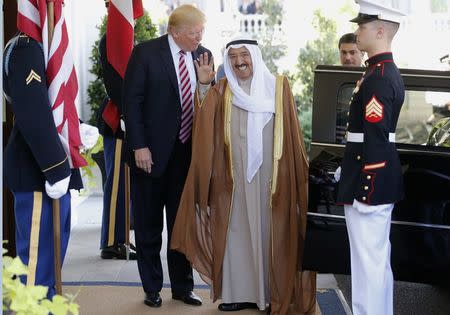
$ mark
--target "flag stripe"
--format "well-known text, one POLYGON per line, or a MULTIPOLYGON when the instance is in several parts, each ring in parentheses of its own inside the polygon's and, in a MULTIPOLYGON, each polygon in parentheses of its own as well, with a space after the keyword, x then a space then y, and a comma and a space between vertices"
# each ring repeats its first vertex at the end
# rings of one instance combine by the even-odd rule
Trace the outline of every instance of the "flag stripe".
POLYGON ((17 26, 19 30, 28 29, 27 34, 32 38, 39 42, 42 41, 42 37, 40 31, 40 27, 31 20, 26 17, 19 12, 18 17, 17 26))
POLYGON ((133 4, 131 1, 117 0, 111 0, 109 5, 114 7, 128 22, 132 27, 134 23, 133 8, 133 4))
MULTIPOLYGON (((110 3, 108 10, 107 33, 106 32, 107 57, 108 61, 123 79, 125 73, 127 64, 132 51, 134 34, 133 27, 133 19, 131 14, 131 23, 130 20, 130 16, 124 16, 120 10, 120 9, 115 6, 114 3, 110 3)), ((121 0, 120 3, 127 3, 131 8, 131 4, 130 0, 125 1, 121 0)))
POLYGON ((18 4, 18 12, 26 18, 30 20, 31 20, 32 23, 36 24, 39 29, 40 27, 40 17, 38 8, 36 2, 28 1, 19 1, 18 4))
POLYGON ((20 31, 41 42, 43 47, 46 71, 46 76, 48 87, 48 95, 56 128, 60 136, 60 139, 67 154, 71 167, 76 168, 83 166, 87 164, 80 154, 81 140, 79 132, 79 121, 75 103, 77 99, 78 91, 78 86, 76 74, 70 49, 67 29, 62 10, 62 0, 53 0, 55 24, 51 44, 49 49, 48 36, 47 9, 47 0, 18 0, 18 27, 20 31))

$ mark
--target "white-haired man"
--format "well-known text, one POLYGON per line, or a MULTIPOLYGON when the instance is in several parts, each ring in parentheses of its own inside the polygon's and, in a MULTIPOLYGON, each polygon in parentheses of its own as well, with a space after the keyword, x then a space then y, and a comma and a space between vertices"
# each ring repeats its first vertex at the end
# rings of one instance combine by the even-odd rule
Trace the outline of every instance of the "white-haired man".
POLYGON ((213 87, 203 85, 214 77, 212 63, 201 57, 196 63, 200 86, 197 94, 194 120, 192 161, 180 204, 172 238, 171 247, 184 253, 211 287, 213 300, 221 299, 220 311, 236 311, 247 308, 270 309, 270 314, 288 314, 289 310, 295 309, 297 314, 310 314, 315 312, 315 273, 297 271, 301 264, 303 243, 306 225, 308 164, 301 131, 297 118, 297 111, 288 82, 285 77, 272 75, 263 62, 261 52, 256 41, 241 38, 227 43, 224 58, 224 68, 226 77, 213 87))

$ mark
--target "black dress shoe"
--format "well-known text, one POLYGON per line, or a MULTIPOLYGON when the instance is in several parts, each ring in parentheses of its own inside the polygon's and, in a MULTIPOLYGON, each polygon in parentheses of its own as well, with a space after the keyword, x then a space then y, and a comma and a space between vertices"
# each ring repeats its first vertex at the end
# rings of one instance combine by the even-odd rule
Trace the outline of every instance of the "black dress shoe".
POLYGON ((162 300, 160 296, 159 292, 152 292, 150 293, 146 293, 146 295, 144 301, 145 304, 151 307, 160 307, 162 303, 162 300))
POLYGON ((221 311, 238 311, 246 309, 256 309, 258 308, 256 303, 242 302, 244 303, 222 303, 218 305, 218 309, 221 311))
MULTIPOLYGON (((104 259, 115 259, 126 260, 126 249, 125 244, 121 243, 122 244, 117 244, 112 246, 106 247, 101 250, 101 258, 104 259)), ((130 244, 130 248, 129 259, 131 260, 135 260, 137 259, 136 250, 135 246, 132 244, 130 244)))
POLYGON ((181 294, 177 294, 173 293, 172 296, 173 299, 182 301, 186 304, 197 306, 198 306, 202 305, 202 301, 200 297, 199 297, 192 291, 188 291, 188 292, 181 294))

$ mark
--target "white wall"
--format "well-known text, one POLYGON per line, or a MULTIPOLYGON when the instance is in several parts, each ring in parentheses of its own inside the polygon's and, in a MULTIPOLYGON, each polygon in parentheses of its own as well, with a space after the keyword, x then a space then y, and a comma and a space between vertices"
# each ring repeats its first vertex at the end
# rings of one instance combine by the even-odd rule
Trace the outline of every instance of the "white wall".
POLYGON ((90 108, 88 104, 87 89, 89 82, 94 78, 89 72, 91 65, 89 58, 93 44, 98 38, 98 32, 96 25, 100 23, 102 15, 106 14, 106 9, 104 5, 104 1, 80 0, 74 1, 65 1, 64 11, 69 34, 70 43, 74 57, 74 61, 78 77, 79 87, 79 91, 77 107, 80 118, 86 121, 91 117, 90 108))

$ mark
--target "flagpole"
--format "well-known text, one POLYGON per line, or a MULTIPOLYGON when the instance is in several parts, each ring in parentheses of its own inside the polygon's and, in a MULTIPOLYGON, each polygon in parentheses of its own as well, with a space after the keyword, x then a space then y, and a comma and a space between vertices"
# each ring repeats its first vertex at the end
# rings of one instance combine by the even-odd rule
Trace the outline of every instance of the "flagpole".
MULTIPOLYGON (((61 275, 61 238, 60 233, 61 229, 60 218, 60 199, 53 199, 53 230, 54 252, 54 261, 55 283, 56 293, 60 295, 62 294, 61 275)), ((54 29, 54 5, 53 0, 47 0, 47 13, 48 35, 48 49, 50 50, 54 29)))
POLYGON ((48 48, 50 52, 50 48, 54 31, 54 5, 53 0, 47 0, 47 13, 48 33, 48 48))
POLYGON ((127 261, 129 261, 130 251, 130 171, 129 167, 127 163, 126 162, 124 166, 125 184, 125 239, 126 257, 127 261))
POLYGON ((60 227, 60 199, 53 199, 53 222, 54 252, 54 256, 55 278, 55 283, 56 293, 60 295, 62 294, 61 277, 61 250, 60 227))

